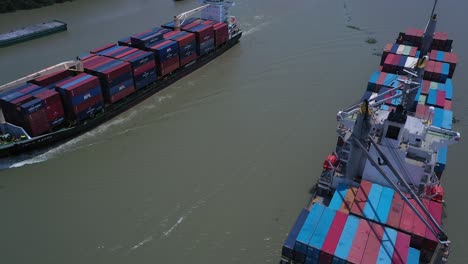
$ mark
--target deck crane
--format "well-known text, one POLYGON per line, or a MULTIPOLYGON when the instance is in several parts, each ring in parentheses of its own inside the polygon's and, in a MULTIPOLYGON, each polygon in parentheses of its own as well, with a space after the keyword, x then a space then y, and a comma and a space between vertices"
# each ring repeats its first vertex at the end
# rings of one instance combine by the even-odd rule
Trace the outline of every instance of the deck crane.
MULTIPOLYGON (((10 90, 23 84, 34 79, 41 77, 58 72, 58 71, 67 70, 82 72, 84 71, 82 61, 80 60, 69 60, 71 61, 66 61, 47 68, 29 75, 19 79, 6 84, 0 86, 0 93, 10 90)), ((6 123, 3 115, 3 111, 0 106, 0 124, 6 123)))
POLYGON ((196 8, 182 13, 176 16, 174 16, 174 30, 180 31, 181 22, 186 19, 203 10, 211 6, 211 4, 207 4, 196 8))

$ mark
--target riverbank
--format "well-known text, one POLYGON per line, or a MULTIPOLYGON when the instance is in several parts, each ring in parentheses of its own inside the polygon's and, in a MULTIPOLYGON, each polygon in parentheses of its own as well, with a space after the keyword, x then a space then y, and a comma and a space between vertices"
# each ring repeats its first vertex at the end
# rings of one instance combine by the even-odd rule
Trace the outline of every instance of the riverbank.
POLYGON ((4 13, 13 12, 17 10, 22 10, 39 8, 42 7, 58 3, 61 3, 69 1, 74 1, 72 0, 0 0, 0 13, 4 13))

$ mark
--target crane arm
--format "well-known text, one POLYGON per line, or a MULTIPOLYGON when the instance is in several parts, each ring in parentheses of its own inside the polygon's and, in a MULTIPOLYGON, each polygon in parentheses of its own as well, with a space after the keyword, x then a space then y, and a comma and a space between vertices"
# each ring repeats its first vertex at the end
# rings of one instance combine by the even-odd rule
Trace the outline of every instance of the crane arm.
POLYGON ((176 30, 180 30, 181 19, 182 20, 186 20, 184 19, 188 18, 196 13, 200 12, 210 6, 210 4, 207 4, 196 8, 182 13, 174 17, 174 26, 176 30))
POLYGON ((24 77, 6 84, 0 86, 0 92, 6 91, 10 89, 34 79, 50 74, 63 70, 73 70, 82 72, 83 70, 83 66, 81 61, 77 60, 70 60, 72 61, 68 61, 60 63, 37 72, 24 77))

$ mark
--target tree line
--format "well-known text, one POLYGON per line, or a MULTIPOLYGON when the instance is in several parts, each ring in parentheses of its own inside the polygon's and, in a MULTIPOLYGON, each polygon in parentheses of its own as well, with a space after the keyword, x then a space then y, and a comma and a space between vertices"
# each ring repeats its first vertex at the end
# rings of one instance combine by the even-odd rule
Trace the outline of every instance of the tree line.
POLYGON ((68 1, 74 1, 72 0, 0 0, 0 13, 12 12, 16 10, 31 9, 37 8, 49 5, 51 5, 55 3, 62 3, 68 1))

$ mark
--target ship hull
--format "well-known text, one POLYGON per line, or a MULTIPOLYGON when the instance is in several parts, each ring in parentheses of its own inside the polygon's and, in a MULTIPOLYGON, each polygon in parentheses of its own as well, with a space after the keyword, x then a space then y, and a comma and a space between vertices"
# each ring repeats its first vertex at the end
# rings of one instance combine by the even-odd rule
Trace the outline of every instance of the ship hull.
POLYGON ((36 137, 11 144, 0 149, 0 158, 25 154, 37 150, 58 145, 95 128, 107 121, 124 112, 172 84, 208 63, 228 50, 237 44, 243 33, 241 32, 234 36, 223 45, 209 53, 199 58, 193 63, 189 64, 166 77, 141 89, 137 92, 124 99, 120 102, 107 107, 95 117, 73 127, 59 130, 59 131, 36 137))

